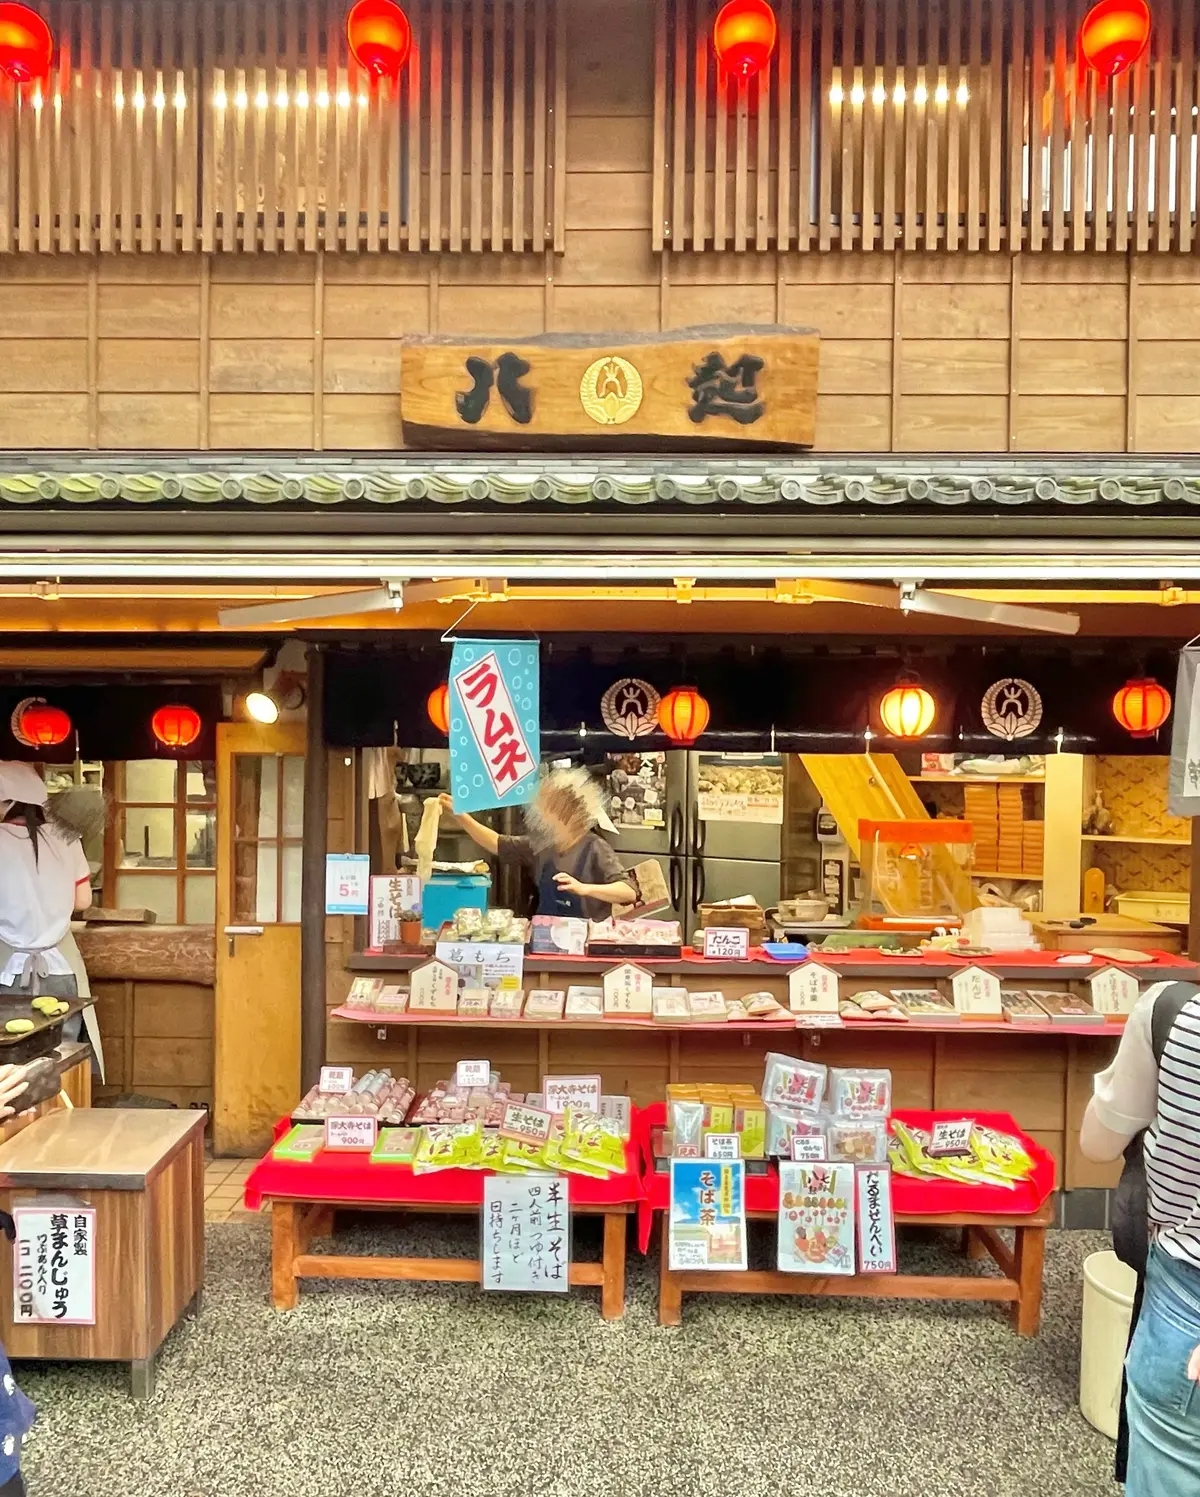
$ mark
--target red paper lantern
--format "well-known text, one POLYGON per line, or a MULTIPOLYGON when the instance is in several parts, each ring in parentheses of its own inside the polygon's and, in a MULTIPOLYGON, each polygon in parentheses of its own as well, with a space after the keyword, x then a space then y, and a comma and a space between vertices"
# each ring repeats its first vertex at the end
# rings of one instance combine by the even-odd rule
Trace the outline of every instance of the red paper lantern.
POLYGON ((1161 728, 1170 714, 1172 701, 1169 691, 1152 678, 1136 678, 1129 681, 1113 696, 1112 708, 1115 719, 1133 738, 1150 738, 1161 728))
POLYGON ((936 711, 935 699, 927 690, 914 682, 901 682, 887 692, 880 702, 879 713, 884 726, 892 736, 907 739, 922 737, 932 725, 936 711))
POLYGON ((449 727, 449 688, 447 683, 442 683, 431 692, 427 700, 427 713, 432 724, 444 735, 448 735, 449 727))
POLYGON ((48 76, 53 57, 54 43, 52 32, 44 19, 27 6, 6 1, 0 4, 0 71, 17 85, 48 76))
POLYGON ((731 75, 748 79, 767 65, 775 47, 777 36, 777 24, 773 10, 766 0, 728 0, 717 15, 713 29, 713 44, 719 63, 731 75))
POLYGON ((396 77, 409 56, 412 43, 412 29, 406 14, 394 0, 357 0, 347 15, 346 29, 350 50, 357 61, 373 78, 396 77))
POLYGON ((660 702, 658 709, 658 721, 663 733, 676 744, 682 746, 691 746, 705 730, 710 718, 710 709, 707 701, 693 686, 673 689, 660 702))
POLYGON ((14 716, 13 729, 14 735, 25 747, 38 748, 54 747, 65 742, 72 732, 72 720, 63 709, 48 704, 44 699, 36 698, 23 705, 14 716))
POLYGON ((174 750, 186 749, 196 741, 200 733, 202 724, 199 714, 190 706, 179 704, 170 704, 156 709, 151 721, 151 729, 156 740, 166 748, 174 750))
POLYGON ((1101 0, 1087 12, 1079 33, 1080 48, 1088 65, 1105 78, 1115 77, 1134 64, 1148 45, 1151 28, 1151 14, 1146 0, 1101 0))

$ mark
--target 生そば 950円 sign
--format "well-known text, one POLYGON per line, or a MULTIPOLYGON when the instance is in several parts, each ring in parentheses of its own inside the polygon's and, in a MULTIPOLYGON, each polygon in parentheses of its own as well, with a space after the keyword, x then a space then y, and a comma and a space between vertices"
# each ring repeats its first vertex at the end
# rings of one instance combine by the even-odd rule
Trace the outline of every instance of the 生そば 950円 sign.
POLYGON ((682 329, 666 334, 593 335, 555 334, 503 341, 446 337, 405 339, 401 351, 402 420, 406 445, 452 449, 769 449, 809 447, 814 441, 819 339, 813 331, 774 325, 725 324, 682 329))

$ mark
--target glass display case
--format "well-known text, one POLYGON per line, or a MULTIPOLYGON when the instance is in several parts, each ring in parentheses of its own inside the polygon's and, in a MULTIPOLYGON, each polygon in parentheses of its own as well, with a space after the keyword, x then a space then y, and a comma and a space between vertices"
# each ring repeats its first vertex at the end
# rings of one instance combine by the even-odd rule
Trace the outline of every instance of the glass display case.
POLYGON ((966 821, 913 819, 890 821, 861 820, 859 824, 863 896, 858 924, 869 929, 926 930, 941 926, 956 928, 975 903, 970 876, 973 857, 973 829, 966 821))

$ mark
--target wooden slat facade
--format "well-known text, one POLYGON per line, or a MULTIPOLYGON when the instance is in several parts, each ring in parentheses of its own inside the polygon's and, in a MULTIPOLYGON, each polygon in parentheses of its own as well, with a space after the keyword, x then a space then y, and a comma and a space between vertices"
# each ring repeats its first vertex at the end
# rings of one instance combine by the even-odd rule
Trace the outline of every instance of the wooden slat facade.
POLYGON ((95 0, 49 0, 41 5, 58 42, 53 74, 44 84, 19 88, 0 77, 0 253, 365 251, 434 249, 455 252, 561 250, 565 137, 565 45, 557 0, 414 0, 406 6, 414 29, 413 54, 397 81, 374 85, 348 52, 342 0, 95 0))
POLYGON ((679 250, 883 248, 997 251, 1004 249, 1186 251, 1196 247, 1199 9, 1189 0, 1155 0, 1150 48, 1128 74, 1109 83, 1085 67, 1076 40, 1088 0, 821 0, 791 0, 777 7, 780 37, 770 67, 750 84, 721 76, 711 45, 712 11, 694 0, 658 0, 664 11, 654 105, 664 148, 655 163, 655 194, 667 210, 656 222, 655 248, 679 250))

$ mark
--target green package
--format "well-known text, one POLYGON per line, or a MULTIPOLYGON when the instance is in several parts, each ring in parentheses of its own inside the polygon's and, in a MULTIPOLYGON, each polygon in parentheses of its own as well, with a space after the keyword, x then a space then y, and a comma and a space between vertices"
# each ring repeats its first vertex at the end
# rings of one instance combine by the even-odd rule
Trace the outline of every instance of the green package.
POLYGON ((584 1166, 586 1174, 598 1169, 606 1173, 622 1173, 625 1169, 625 1149, 614 1121, 590 1112, 584 1112, 568 1107, 564 1119, 564 1137, 560 1156, 572 1166, 584 1166))
POLYGON ((273 1159, 306 1162, 311 1161, 324 1145, 324 1126, 302 1125, 293 1126, 273 1147, 271 1153, 273 1159))
POLYGON ((411 1164, 416 1154, 421 1132, 420 1128, 394 1127, 380 1130, 376 1144, 370 1155, 371 1162, 407 1164, 411 1164))

